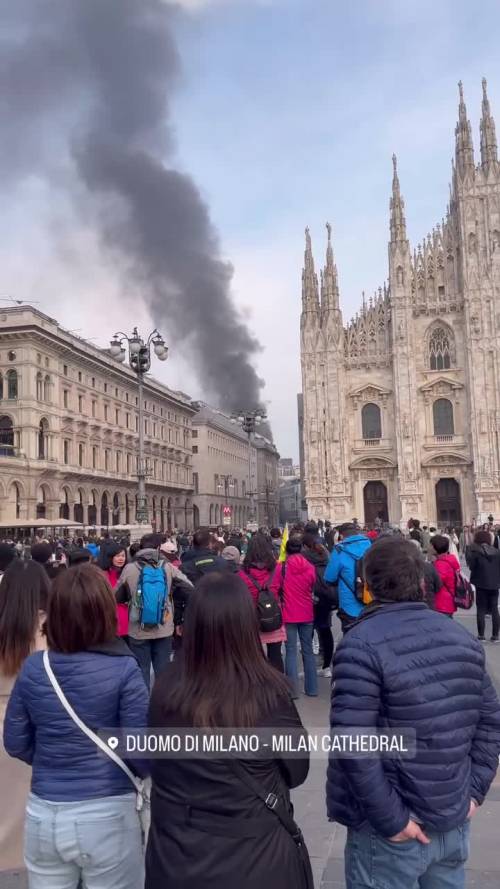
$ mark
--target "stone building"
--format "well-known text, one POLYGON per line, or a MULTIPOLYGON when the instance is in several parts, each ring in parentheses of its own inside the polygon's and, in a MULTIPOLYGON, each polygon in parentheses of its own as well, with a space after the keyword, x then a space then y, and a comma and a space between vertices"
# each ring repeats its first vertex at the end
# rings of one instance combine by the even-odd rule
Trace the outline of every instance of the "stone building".
MULTIPOLYGON (((0 310, 0 522, 23 521, 36 523, 36 519, 68 519, 99 527, 135 523, 136 469, 138 439, 137 380, 132 370, 116 361, 105 351, 61 328, 56 321, 28 306, 0 310)), ((191 422, 197 410, 190 399, 147 376, 144 387, 145 444, 148 467, 147 493, 150 518, 156 528, 193 528, 193 492, 191 422)))
POLYGON ((259 525, 269 524, 278 517, 277 480, 277 468, 279 456, 273 444, 260 435, 254 436, 249 450, 248 438, 237 422, 233 423, 228 415, 203 403, 198 403, 199 410, 193 420, 193 455, 195 524, 214 527, 225 524, 240 528, 245 527, 252 517, 252 504, 256 511, 256 520, 259 525))
POLYGON ((306 497, 310 517, 340 520, 356 517, 371 524, 377 515, 396 523, 412 516, 440 525, 457 524, 492 513, 500 519, 500 172, 494 123, 484 80, 480 133, 480 164, 475 162, 473 140, 461 86, 450 201, 445 217, 413 252, 407 238, 405 212, 395 158, 390 209, 389 282, 366 301, 350 324, 343 323, 329 224, 326 262, 319 287, 308 229, 302 283, 301 352, 303 391, 303 437, 306 497))

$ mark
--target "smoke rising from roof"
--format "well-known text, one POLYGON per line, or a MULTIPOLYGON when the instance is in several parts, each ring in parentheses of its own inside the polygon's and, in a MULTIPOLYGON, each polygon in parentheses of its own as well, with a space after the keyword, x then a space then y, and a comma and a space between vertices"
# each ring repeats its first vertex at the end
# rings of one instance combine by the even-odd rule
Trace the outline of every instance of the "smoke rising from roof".
POLYGON ((218 240, 205 204, 192 178, 169 167, 175 136, 169 116, 169 103, 181 67, 170 27, 176 9, 160 0, 15 0, 0 0, 3 27, 0 39, 0 74, 3 84, 0 99, 0 177, 6 189, 29 177, 42 178, 70 195, 79 214, 93 222, 101 244, 124 281, 133 279, 157 326, 164 331, 173 350, 187 354, 207 395, 214 397, 226 410, 257 406, 262 383, 251 362, 261 347, 241 318, 231 299, 232 267, 220 259, 218 240))

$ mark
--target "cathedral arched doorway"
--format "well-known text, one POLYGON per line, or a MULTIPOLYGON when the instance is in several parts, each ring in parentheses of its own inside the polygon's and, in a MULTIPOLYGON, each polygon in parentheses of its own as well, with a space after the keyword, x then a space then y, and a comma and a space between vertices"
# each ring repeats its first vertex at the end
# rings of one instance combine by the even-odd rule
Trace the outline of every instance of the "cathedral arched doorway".
POLYGON ((437 522, 440 527, 459 526, 462 524, 462 516, 460 486, 457 480, 453 478, 441 478, 436 485, 436 500, 437 522))
POLYGON ((375 520, 379 517, 384 522, 389 522, 387 489, 384 483, 377 481, 370 481, 365 485, 363 493, 364 503, 364 518, 366 526, 371 526, 375 524, 375 520))

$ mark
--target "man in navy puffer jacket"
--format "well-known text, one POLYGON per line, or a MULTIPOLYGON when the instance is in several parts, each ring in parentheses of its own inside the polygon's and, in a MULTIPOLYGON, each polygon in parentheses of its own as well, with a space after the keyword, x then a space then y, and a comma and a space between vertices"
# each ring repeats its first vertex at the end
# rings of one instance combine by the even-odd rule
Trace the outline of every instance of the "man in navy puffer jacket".
POLYGON ((349 827, 346 849, 346 889, 388 886, 394 889, 461 889, 465 884, 464 866, 468 855, 469 819, 484 800, 497 769, 500 746, 500 704, 486 672, 483 648, 459 623, 428 609, 422 600, 423 558, 411 542, 389 539, 376 543, 364 558, 365 581, 375 601, 343 638, 334 659, 331 722, 334 733, 353 725, 365 729, 415 729, 418 747, 415 758, 331 758, 328 768, 327 807, 329 818, 349 827))

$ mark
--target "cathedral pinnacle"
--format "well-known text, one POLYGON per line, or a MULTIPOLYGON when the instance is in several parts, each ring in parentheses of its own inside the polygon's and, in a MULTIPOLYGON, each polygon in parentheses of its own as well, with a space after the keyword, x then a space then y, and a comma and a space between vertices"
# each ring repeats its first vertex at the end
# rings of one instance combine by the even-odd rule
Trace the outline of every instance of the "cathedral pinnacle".
POLYGON ((463 86, 461 80, 458 85, 459 87, 459 119, 455 130, 456 140, 456 149, 455 154, 457 171, 462 178, 469 169, 474 169, 474 153, 471 126, 467 116, 467 112, 464 99, 463 86))
POLYGON ((324 313, 339 309, 339 293, 337 273, 337 269, 335 264, 332 243, 332 225, 327 221, 326 226, 328 239, 326 255, 326 264, 323 273, 322 302, 322 312, 324 313))
POLYGON ((306 227, 305 232, 306 243, 304 257, 304 267, 302 277, 302 294, 303 312, 319 312, 319 302, 318 281, 314 266, 314 261, 312 251, 312 244, 309 227, 306 227))
POLYGON ((481 164, 486 167, 497 162, 497 147, 495 125, 494 120, 491 114, 489 101, 487 93, 487 81, 483 77, 482 84, 483 93, 482 108, 482 115, 480 123, 481 147, 481 164))
POLYGON ((397 168, 397 159, 394 153, 392 158, 393 166, 392 196, 390 203, 391 218, 390 220, 391 242, 406 241, 406 223, 404 211, 404 201, 401 196, 399 179, 397 168))

